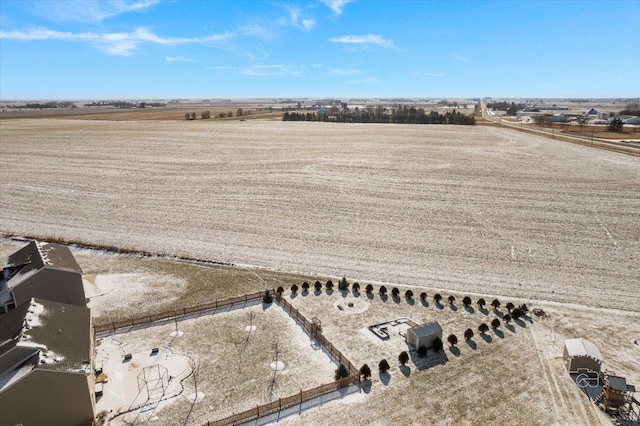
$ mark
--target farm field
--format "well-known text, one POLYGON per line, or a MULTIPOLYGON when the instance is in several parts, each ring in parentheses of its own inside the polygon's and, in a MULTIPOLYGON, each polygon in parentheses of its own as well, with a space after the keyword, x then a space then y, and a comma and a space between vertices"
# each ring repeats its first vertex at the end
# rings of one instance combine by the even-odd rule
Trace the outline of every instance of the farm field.
POLYGON ((398 283, 449 290, 576 303, 589 306, 638 310, 634 300, 640 298, 640 220, 640 159, 490 127, 363 125, 255 121, 219 122, 25 120, 0 120, 1 148, 0 190, 3 196, 0 224, 2 233, 76 241, 311 275, 357 277, 362 281, 398 283))

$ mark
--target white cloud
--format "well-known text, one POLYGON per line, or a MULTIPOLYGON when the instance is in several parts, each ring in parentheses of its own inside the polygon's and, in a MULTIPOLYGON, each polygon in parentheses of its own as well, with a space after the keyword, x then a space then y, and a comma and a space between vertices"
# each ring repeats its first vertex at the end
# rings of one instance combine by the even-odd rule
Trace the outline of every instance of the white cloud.
POLYGON ((240 72, 245 75, 250 76, 263 76, 286 75, 295 75, 300 73, 301 68, 297 66, 291 65, 257 65, 242 69, 241 68, 240 72))
POLYGON ((287 26, 293 26, 305 32, 311 31, 315 26, 317 22, 314 18, 310 17, 303 17, 300 12, 299 8, 291 6, 286 6, 286 9, 289 15, 287 19, 282 19, 279 21, 280 25, 287 26))
POLYGON ((321 2, 325 4, 328 7, 337 15, 341 15, 343 10, 344 6, 351 2, 353 0, 321 0, 321 2))
POLYGON ((367 35, 347 35, 339 37, 335 37, 328 40, 328 41, 338 43, 342 43, 346 45, 354 45, 367 46, 374 45, 385 48, 397 49, 397 47, 393 44, 392 40, 388 40, 379 35, 369 34, 367 35))
POLYGON ((176 56, 172 57, 170 56, 166 56, 165 59, 168 62, 196 62, 194 59, 182 56, 176 56))
POLYGON ((88 22, 98 22, 124 13, 133 12, 141 12, 146 10, 157 4, 161 0, 94 0, 72 1, 51 0, 47 1, 35 2, 34 13, 47 19, 55 21, 88 22))
POLYGON ((328 70, 335 75, 344 76, 352 76, 359 75, 363 74, 363 71, 357 69, 349 68, 333 68, 328 70))
POLYGON ((451 54, 451 56, 452 58, 462 62, 468 62, 471 61, 467 58, 462 56, 463 55, 455 54, 451 54))
POLYGON ((25 31, 18 30, 5 32, 0 30, 0 39, 8 39, 24 41, 45 40, 56 40, 82 42, 88 42, 103 50, 109 54, 119 56, 131 56, 139 45, 143 43, 166 45, 191 44, 208 44, 221 42, 233 37, 233 33, 218 34, 202 38, 168 37, 162 37, 144 28, 138 28, 132 32, 99 33, 89 32, 78 33, 57 31, 44 28, 33 28, 25 31))

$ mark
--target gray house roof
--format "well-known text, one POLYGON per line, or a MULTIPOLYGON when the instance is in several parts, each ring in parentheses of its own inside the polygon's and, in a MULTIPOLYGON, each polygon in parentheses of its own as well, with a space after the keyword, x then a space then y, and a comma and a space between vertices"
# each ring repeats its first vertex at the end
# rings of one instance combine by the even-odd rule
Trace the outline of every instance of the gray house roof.
POLYGON ((43 268, 49 268, 73 272, 82 273, 81 269, 70 250, 65 246, 52 243, 44 243, 35 241, 31 241, 27 245, 10 255, 4 262, 3 267, 4 278, 8 289, 11 290, 29 277, 33 275, 43 268))
POLYGON ((407 332, 412 331, 419 338, 430 336, 442 332, 442 329, 438 322, 433 322, 426 324, 410 328, 407 332))
POLYGON ((33 350, 34 355, 38 355, 39 361, 38 368, 57 370, 77 370, 86 369, 91 359, 91 320, 89 308, 73 305, 58 303, 34 298, 20 305, 7 313, 0 316, 0 356, 17 346, 28 348, 33 350))

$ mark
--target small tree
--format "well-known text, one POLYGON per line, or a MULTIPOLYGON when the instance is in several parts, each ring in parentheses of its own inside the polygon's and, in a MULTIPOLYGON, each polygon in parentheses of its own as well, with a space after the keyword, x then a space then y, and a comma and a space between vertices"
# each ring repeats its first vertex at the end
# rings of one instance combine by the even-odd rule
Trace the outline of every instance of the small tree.
POLYGON ((420 299, 422 302, 426 302, 426 300, 428 296, 426 292, 422 292, 420 295, 420 299))
POLYGON ((522 303, 524 304, 521 304, 519 308, 522 312, 526 314, 529 310, 526 304, 522 303))
POLYGON ((455 298, 453 295, 450 295, 448 298, 449 304, 452 305, 453 305, 456 299, 455 298))
POLYGON ((341 379, 349 376, 349 371, 345 365, 341 363, 337 369, 335 371, 335 380, 339 380, 341 379))
POLYGON ((608 130, 611 132, 621 132, 624 124, 621 119, 617 118, 615 118, 609 123, 608 130))
POLYGON ((443 343, 441 339, 438 337, 436 337, 432 343, 432 348, 435 352, 439 352, 441 351, 443 347, 443 343))
POLYGON ((363 380, 368 380, 372 373, 370 368, 367 364, 363 364, 359 371, 360 375, 365 379, 363 380))
POLYGON ((355 293, 359 292, 360 288, 360 287, 359 283, 355 282, 354 284, 353 282, 352 288, 352 292, 355 293))
POLYGON ((332 281, 330 280, 329 279, 326 283, 326 286, 327 290, 332 290, 334 285, 332 281))
POLYGON ((502 305, 498 299, 494 299, 491 303, 491 306, 496 310, 502 305))
POLYGON ((395 287, 392 290, 392 294, 394 298, 397 297, 398 297, 399 293, 399 289, 395 287))
POLYGON ((486 302, 484 298, 479 298, 481 299, 478 299, 477 303, 480 309, 482 310, 486 304, 486 302))
POLYGON ((428 351, 426 346, 422 345, 417 348, 417 353, 420 358, 424 358, 427 354, 428 351))
POLYGON ((499 319, 498 318, 494 318, 491 323, 491 327, 495 330, 500 327, 501 323, 499 319))
POLYGON ((511 313, 511 317, 516 320, 524 316, 524 312, 519 308, 515 308, 511 313))
POLYGON ((509 324, 512 319, 510 315, 509 314, 505 314, 503 317, 503 321, 507 324, 509 324))
POLYGON ((453 348, 458 342, 457 336, 454 334, 450 334, 447 339, 447 340, 453 348))
POLYGON ((478 328, 478 330, 481 334, 485 334, 489 329, 489 327, 486 323, 482 323, 478 328))
POLYGON ((273 301, 273 297, 270 292, 269 290, 266 290, 262 300, 264 304, 271 304, 273 301))
POLYGON ((242 117, 244 114, 244 112, 242 108, 238 108, 236 112, 236 116, 238 117, 242 117))
POLYGON ((406 351, 402 351, 399 356, 398 359, 398 360, 401 365, 405 365, 408 361, 409 360, 409 356, 407 352, 406 351))
POLYGON ((201 119, 209 119, 210 117, 210 111, 205 111, 201 112, 200 117, 201 115, 201 119))
POLYGON ((338 289, 341 291, 348 291, 349 285, 346 279, 346 277, 343 277, 343 278, 339 280, 338 289))
POLYGON ((185 120, 189 120, 190 118, 190 114, 187 112, 184 114, 185 120))
POLYGON ((373 292, 373 286, 370 284, 369 283, 366 287, 366 293, 369 294, 373 292))
POLYGON ((470 328, 469 328, 465 330, 464 334, 465 340, 469 340, 473 338, 474 334, 473 330, 470 328))
POLYGON ((511 312, 515 307, 515 306, 512 302, 508 302, 505 306, 508 311, 511 312))
POLYGON ((279 297, 280 296, 283 294, 284 290, 285 289, 281 286, 279 286, 276 291, 279 297))
POLYGON ((472 303, 472 301, 470 297, 469 296, 465 296, 463 299, 463 305, 466 307, 470 306, 472 303))
POLYGON ((321 292, 322 286, 322 285, 320 281, 316 281, 314 284, 314 286, 315 290, 319 292, 320 290, 321 292))
POLYGON ((195 120, 196 118, 196 112, 191 112, 190 114, 190 118, 191 120, 195 120))
POLYGON ((385 359, 384 359, 379 362, 379 371, 380 373, 384 373, 388 371, 390 368, 390 366, 387 360, 385 359))
POLYGON ((404 295, 406 299, 411 300, 413 298, 413 294, 412 290, 407 290, 404 295))
POLYGON ((434 300, 436 304, 440 304, 441 300, 442 300, 442 296, 438 293, 436 293, 433 297, 434 300))
POLYGON ((385 295, 387 292, 387 288, 383 285, 379 288, 379 292, 381 295, 385 295))
POLYGON ((292 294, 296 294, 299 288, 298 287, 296 284, 293 284, 290 289, 292 294))
POLYGON ((309 283, 305 281, 304 283, 303 281, 302 287, 303 291, 308 291, 310 286, 309 287, 309 283))

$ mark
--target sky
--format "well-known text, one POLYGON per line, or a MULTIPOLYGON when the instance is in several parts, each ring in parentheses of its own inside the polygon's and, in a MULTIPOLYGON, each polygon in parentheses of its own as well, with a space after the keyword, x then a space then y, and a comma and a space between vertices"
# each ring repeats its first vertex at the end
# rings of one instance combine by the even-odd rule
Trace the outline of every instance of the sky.
POLYGON ((582 98, 640 98, 640 1, 453 1, 311 0, 283 1, 131 0, 25 1, 0 0, 0 100, 23 99, 163 99, 186 98, 301 98, 356 97, 379 98, 400 97, 423 98, 445 97, 582 98))

